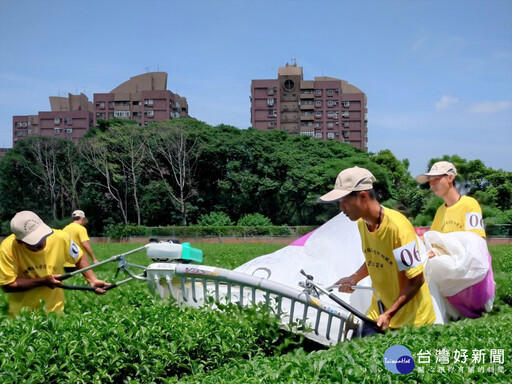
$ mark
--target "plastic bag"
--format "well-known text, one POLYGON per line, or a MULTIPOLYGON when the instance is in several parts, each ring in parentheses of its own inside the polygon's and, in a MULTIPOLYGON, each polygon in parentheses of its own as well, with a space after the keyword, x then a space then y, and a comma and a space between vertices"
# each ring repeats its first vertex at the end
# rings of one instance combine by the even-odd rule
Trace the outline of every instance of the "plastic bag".
POLYGON ((442 233, 434 231, 428 231, 424 235, 427 252, 433 250, 433 251, 442 250, 443 252, 428 260, 425 265, 425 273, 429 280, 433 282, 438 286, 440 293, 444 296, 452 296, 473 285, 483 280, 489 269, 488 251, 486 241, 478 235, 472 232, 466 231, 446 233, 442 233))
POLYGON ((491 255, 488 251, 486 241, 478 235, 472 232, 453 232, 444 234, 432 230, 424 234, 425 243, 428 251, 432 250, 437 256, 426 259, 424 264, 425 276, 431 292, 438 290, 446 300, 446 309, 448 317, 457 319, 461 315, 471 318, 476 318, 491 310, 495 292, 495 286, 492 269, 491 255))

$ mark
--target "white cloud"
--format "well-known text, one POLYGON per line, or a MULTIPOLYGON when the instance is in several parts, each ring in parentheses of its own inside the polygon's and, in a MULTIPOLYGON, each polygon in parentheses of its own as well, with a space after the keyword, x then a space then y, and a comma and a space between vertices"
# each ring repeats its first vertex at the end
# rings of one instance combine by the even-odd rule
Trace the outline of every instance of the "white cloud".
POLYGON ((423 37, 417 41, 412 45, 411 50, 414 50, 412 51, 419 49, 428 39, 429 41, 429 37, 423 37))
POLYGON ((512 107, 512 102, 508 101, 496 101, 494 102, 488 101, 484 102, 479 102, 470 104, 467 109, 469 113, 482 114, 486 114, 493 113, 508 109, 512 107))
POLYGON ((436 110, 446 110, 450 109, 454 105, 458 104, 459 100, 458 98, 447 95, 443 95, 441 98, 435 105, 436 110))

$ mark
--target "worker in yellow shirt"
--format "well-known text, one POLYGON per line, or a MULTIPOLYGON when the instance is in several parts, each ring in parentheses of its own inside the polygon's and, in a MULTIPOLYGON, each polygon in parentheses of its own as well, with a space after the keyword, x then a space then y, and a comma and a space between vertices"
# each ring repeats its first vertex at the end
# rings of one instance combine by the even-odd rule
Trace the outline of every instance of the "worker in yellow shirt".
MULTIPOLYGON (((75 210, 72 214, 72 222, 62 229, 68 233, 71 238, 81 249, 85 253, 89 255, 93 263, 98 263, 98 261, 94 254, 90 244, 90 239, 87 230, 85 226, 88 222, 88 221, 83 210, 75 210)), ((66 264, 65 267, 74 267, 74 265, 70 265, 66 264)))
MULTIPOLYGON (((376 180, 371 172, 363 168, 353 167, 342 171, 338 176, 333 190, 319 198, 319 202, 339 202, 340 210, 351 220, 357 222, 362 242, 362 246, 365 262, 353 275, 339 279, 334 285, 339 285, 339 292, 353 293, 352 287, 369 275, 373 286, 384 305, 384 311, 381 315, 378 310, 377 300, 374 296, 367 316, 376 321, 378 326, 385 330, 389 328, 396 329, 408 325, 418 326, 432 324, 436 318, 430 293, 423 274, 423 265, 419 256, 417 239, 413 226, 401 213, 381 206, 377 200, 372 186, 376 180)), ((371 329, 363 330, 363 335, 372 334, 371 329)))
MULTIPOLYGON (((457 172, 456 167, 449 161, 440 161, 433 164, 429 172, 417 176, 416 180, 420 183, 429 183, 431 189, 435 195, 442 198, 445 202, 437 210, 430 230, 445 233, 464 231, 474 232, 486 240, 486 235, 483 221, 482 210, 478 202, 472 197, 461 195, 456 188, 455 179, 457 172)), ((491 256, 488 252, 489 269, 484 279, 478 283, 464 289, 455 295, 445 298, 463 315, 470 318, 476 318, 492 309, 495 292, 495 285, 493 275, 491 256)), ((435 257, 434 253, 430 250, 429 257, 435 257)))
MULTIPOLYGON (((64 309, 64 294, 62 289, 53 289, 62 283, 56 278, 64 273, 64 262, 75 265, 80 269, 89 266, 89 262, 80 249, 70 238, 66 231, 50 229, 34 212, 28 211, 17 212, 11 221, 11 229, 13 233, 0 244, 0 286, 8 294, 9 316, 16 316, 22 308, 36 309, 40 307, 42 301, 44 301, 46 311, 61 313, 64 309)), ((100 294, 106 293, 102 288, 109 284, 98 279, 92 270, 84 271, 83 275, 91 287, 96 287, 95 293, 100 294)))

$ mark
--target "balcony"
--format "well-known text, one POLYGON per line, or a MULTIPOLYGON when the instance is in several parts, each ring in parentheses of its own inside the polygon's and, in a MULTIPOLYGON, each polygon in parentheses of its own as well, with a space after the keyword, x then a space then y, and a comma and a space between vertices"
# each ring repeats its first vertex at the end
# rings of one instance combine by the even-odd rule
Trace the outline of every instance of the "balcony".
POLYGON ((301 90, 300 94, 300 98, 303 99, 314 99, 314 94, 313 90, 301 90))
POLYGON ((314 110, 314 105, 311 101, 307 101, 301 100, 300 107, 301 110, 314 110))

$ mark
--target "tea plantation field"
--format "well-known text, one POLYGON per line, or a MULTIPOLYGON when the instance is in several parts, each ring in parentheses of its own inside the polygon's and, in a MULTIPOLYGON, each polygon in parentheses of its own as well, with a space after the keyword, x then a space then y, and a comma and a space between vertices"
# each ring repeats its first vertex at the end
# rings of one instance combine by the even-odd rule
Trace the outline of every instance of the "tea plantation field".
MULTIPOLYGON (((15 321, 6 317, 7 299, 5 292, 0 294, 0 383, 347 383, 509 383, 512 372, 512 245, 491 246, 497 291, 494 310, 480 319, 459 321, 446 325, 404 329, 365 339, 356 339, 328 348, 315 345, 294 334, 280 330, 274 318, 260 307, 243 310, 231 305, 220 311, 205 309, 199 310, 155 300, 144 282, 133 281, 100 296, 88 292, 66 291, 66 316, 46 315, 40 311, 24 313, 15 321), (393 345, 403 345, 411 351, 415 366, 411 374, 395 374, 387 370, 383 362, 384 352, 393 345)), ((283 246, 266 244, 191 244, 204 250, 204 263, 231 269, 257 256, 273 252, 283 246)), ((136 244, 94 244, 95 253, 101 260, 134 248, 136 244)), ((97 270, 97 276, 112 282, 117 265, 112 263, 97 270)), ((149 265, 142 251, 129 258, 130 263, 149 265)), ((83 285, 83 278, 78 276, 66 282, 83 285)))

